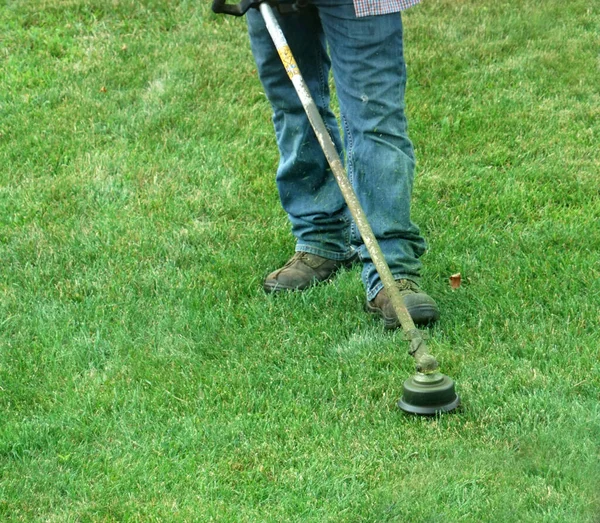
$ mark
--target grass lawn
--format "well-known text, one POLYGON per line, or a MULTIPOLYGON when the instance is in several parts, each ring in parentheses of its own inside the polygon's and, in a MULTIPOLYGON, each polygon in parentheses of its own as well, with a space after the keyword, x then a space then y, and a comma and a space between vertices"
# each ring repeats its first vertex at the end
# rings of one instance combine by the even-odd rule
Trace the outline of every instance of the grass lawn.
POLYGON ((414 366, 400 333, 389 334, 362 310, 364 297, 358 267, 306 293, 271 297, 261 291, 262 278, 290 256, 294 244, 273 183, 277 158, 268 105, 256 75, 242 19, 211 15, 207 1, 127 0, 0 0, 0 521, 97 521, 600 522, 600 99, 600 6, 584 0, 427 0, 404 15, 409 81, 406 104, 419 162, 413 213, 429 242, 422 284, 440 303, 443 320, 431 330, 431 348, 456 384, 464 404, 459 413, 427 419, 402 415, 394 405, 414 366), (447 279, 460 271, 463 285, 454 291, 447 279))

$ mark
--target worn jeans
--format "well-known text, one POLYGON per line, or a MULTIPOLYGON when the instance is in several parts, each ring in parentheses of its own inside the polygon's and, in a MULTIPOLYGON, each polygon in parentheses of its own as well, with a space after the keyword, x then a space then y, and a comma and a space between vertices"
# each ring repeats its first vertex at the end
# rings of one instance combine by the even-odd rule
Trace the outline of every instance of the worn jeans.
MULTIPOLYGON (((418 258, 425 252, 425 241, 410 217, 410 211, 415 162, 412 144, 408 137, 404 105, 406 70, 403 54, 402 22, 399 13, 356 18, 352 0, 311 0, 311 6, 297 13, 277 16, 303 76, 345 164, 349 177, 395 279, 407 278, 418 282, 421 265, 418 258), (330 108, 329 72, 332 67, 340 111, 344 142, 343 148, 337 120, 330 108)), ((383 286, 354 223, 294 89, 286 73, 258 10, 252 8, 247 14, 251 45, 262 84, 273 109, 273 119, 280 156, 276 180, 282 206, 288 215, 297 241, 296 250, 336 260, 348 259, 357 248, 363 264, 362 278, 371 301, 383 286)))

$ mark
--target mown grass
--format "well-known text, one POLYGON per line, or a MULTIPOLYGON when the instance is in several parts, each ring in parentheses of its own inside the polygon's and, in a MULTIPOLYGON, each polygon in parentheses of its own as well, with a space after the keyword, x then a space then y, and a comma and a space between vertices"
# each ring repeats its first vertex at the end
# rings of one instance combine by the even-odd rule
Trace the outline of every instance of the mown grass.
POLYGON ((599 391, 600 217, 598 9, 586 1, 429 1, 405 14, 410 128, 420 158, 413 213, 430 242, 423 283, 440 304, 444 318, 432 331, 431 347, 455 381, 465 404, 458 414, 429 419, 406 417, 394 407, 404 381, 413 370, 400 334, 390 335, 362 311, 363 294, 357 268, 309 292, 272 298, 261 292, 261 278, 288 257, 294 245, 272 181, 277 159, 268 106, 255 73, 242 20, 213 16, 201 2, 23 0, 0 3, 0 471, 0 517, 8 521, 594 521, 600 517, 600 420, 599 391), (453 292, 447 278, 460 271, 464 284, 453 292))

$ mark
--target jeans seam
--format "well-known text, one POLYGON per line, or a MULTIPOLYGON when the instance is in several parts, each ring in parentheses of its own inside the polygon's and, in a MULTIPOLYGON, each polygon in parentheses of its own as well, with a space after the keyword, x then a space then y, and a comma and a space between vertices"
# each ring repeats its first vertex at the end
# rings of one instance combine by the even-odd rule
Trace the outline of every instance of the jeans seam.
MULTIPOLYGON (((346 117, 342 114, 341 118, 346 136, 346 172, 351 185, 354 187, 354 171, 353 150, 354 146, 353 137, 346 117)), ((350 224, 350 242, 354 238, 358 239, 359 235, 353 219, 350 224)))
POLYGON ((320 106, 325 107, 326 98, 325 97, 325 81, 323 69, 323 58, 321 52, 320 46, 317 46, 316 51, 318 56, 317 57, 318 62, 320 65, 318 69, 319 73, 319 78, 320 88, 319 92, 320 102, 320 106))
MULTIPOLYGON (((328 79, 324 73, 323 62, 324 64, 324 58, 322 54, 322 48, 317 45, 318 62, 320 65, 319 69, 318 67, 320 87, 319 94, 321 106, 326 107, 326 98, 325 94, 327 86, 328 79)), ((345 226, 342 232, 343 236, 343 240, 348 252, 352 251, 351 245, 353 221, 348 217, 346 213, 342 213, 341 219, 345 225, 345 226)), ((331 130, 324 120, 326 128, 331 136, 331 130)), ((317 252, 312 254, 318 254, 317 252)))

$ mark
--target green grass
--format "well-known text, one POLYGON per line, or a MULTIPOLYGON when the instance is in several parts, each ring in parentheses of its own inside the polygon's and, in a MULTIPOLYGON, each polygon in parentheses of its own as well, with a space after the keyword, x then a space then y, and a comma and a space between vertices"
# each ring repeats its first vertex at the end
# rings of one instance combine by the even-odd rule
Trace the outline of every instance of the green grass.
POLYGON ((406 417, 394 407, 404 381, 414 370, 400 333, 390 335, 361 309, 364 297, 357 268, 310 292, 271 298, 261 291, 262 278, 291 254, 293 242, 272 181, 277 159, 268 106, 257 78, 242 20, 213 16, 207 2, 152 0, 18 0, 0 2, 0 519, 4 521, 467 521, 596 522, 600 520, 600 312, 600 177, 599 10, 592 2, 428 0, 404 16, 410 78, 407 99, 411 129, 419 160, 413 211, 431 246, 425 262, 424 285, 440 304, 444 318, 431 332, 431 347, 457 385, 465 405, 458 414, 429 419, 406 417), (453 292, 447 278, 459 271, 464 284, 453 292))

